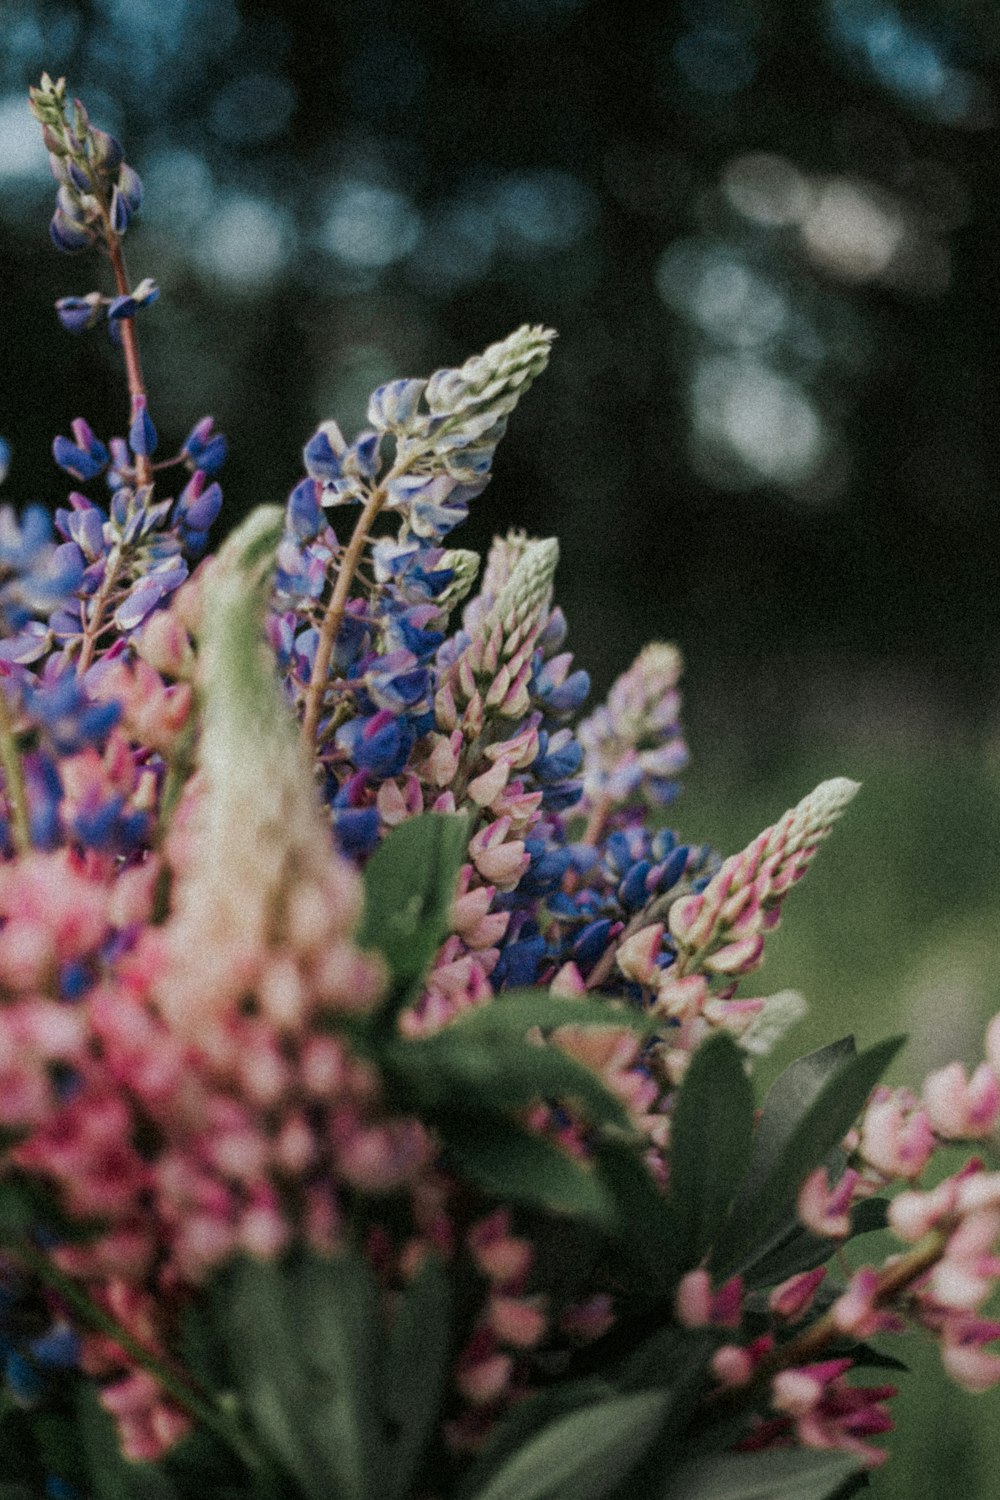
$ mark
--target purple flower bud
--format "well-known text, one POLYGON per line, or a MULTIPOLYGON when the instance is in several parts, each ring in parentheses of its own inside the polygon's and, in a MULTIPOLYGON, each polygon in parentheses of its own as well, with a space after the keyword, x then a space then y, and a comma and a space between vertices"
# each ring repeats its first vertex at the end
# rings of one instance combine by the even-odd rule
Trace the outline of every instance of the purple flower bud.
POLYGON ((378 431, 396 431, 405 429, 415 415, 426 383, 421 380, 397 380, 377 388, 371 396, 368 409, 368 420, 378 431))
POLYGON ((56 248, 66 253, 74 253, 90 246, 95 238, 94 232, 82 223, 69 217, 61 207, 57 208, 50 222, 50 236, 56 248))
POLYGON ((222 491, 218 483, 213 483, 204 489, 204 473, 199 469, 179 497, 177 510, 178 516, 185 526, 195 531, 207 531, 217 517, 222 504, 222 491), (195 490, 195 479, 200 481, 195 490))
POLYGON ((70 158, 67 164, 69 176, 72 183, 81 193, 91 193, 93 186, 89 173, 77 160, 70 158))
POLYGON ((129 444, 134 454, 140 457, 149 457, 154 453, 157 445, 157 434, 147 409, 146 396, 138 395, 133 398, 132 407, 132 422, 129 433, 129 444))
POLYGON ((346 444, 336 423, 331 421, 323 424, 305 446, 303 457, 307 472, 312 479, 329 482, 339 479, 342 473, 342 460, 346 451, 346 444))
POLYGON ((140 209, 143 198, 143 184, 138 174, 129 164, 123 161, 120 167, 118 175, 117 191, 124 200, 130 216, 140 209))
POLYGON ((88 452, 92 452, 97 441, 96 436, 86 419, 80 417, 74 419, 71 424, 71 428, 75 440, 79 447, 88 452))
POLYGON ((116 185, 112 190, 110 209, 110 214, 112 226, 115 233, 120 236, 126 232, 131 214, 131 210, 126 199, 116 185))
POLYGON ((68 332, 79 333, 94 327, 101 317, 103 299, 99 293, 94 292, 83 296, 69 296, 57 300, 55 306, 60 323, 68 332))
POLYGON ((109 174, 113 172, 122 164, 124 157, 123 148, 116 138, 104 131, 97 128, 91 128, 88 140, 89 155, 95 166, 102 171, 109 174))
POLYGON ((95 439, 93 449, 88 450, 78 447, 65 437, 57 435, 52 446, 53 457, 58 466, 75 478, 82 482, 86 482, 101 473, 108 460, 108 454, 104 446, 95 439))
POLYGON ((318 534, 322 525, 322 514, 317 497, 317 482, 308 478, 301 481, 292 491, 287 502, 287 517, 288 525, 295 537, 304 542, 313 540, 318 534))

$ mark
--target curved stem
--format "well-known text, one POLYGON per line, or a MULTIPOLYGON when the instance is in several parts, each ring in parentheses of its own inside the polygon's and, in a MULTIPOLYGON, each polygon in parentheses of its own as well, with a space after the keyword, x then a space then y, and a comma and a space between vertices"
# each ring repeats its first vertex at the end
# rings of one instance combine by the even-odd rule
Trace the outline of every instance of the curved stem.
POLYGON ((31 840, 26 791, 21 757, 17 746, 8 704, 4 692, 0 688, 0 763, 3 769, 4 785, 10 816, 12 838, 17 852, 23 854, 31 848, 31 840))
MULTIPOLYGON (((122 318, 119 323, 130 397, 134 400, 138 396, 145 397, 146 392, 139 351, 138 341, 133 318, 122 318)), ((129 295, 131 291, 120 240, 107 219, 105 237, 117 291, 120 296, 129 295)), ((149 456, 136 456, 136 475, 140 486, 152 483, 152 466, 149 456)))
MULTIPOLYGON (((717 1409, 721 1406, 735 1409, 751 1403, 780 1371, 810 1363, 818 1359, 844 1333, 836 1324, 831 1309, 796 1337, 766 1353, 756 1366, 750 1380, 743 1386, 718 1388, 706 1398, 706 1403, 717 1409)), ((880 1274, 873 1298, 874 1305, 886 1306, 935 1265, 943 1255, 954 1224, 947 1224, 930 1233, 922 1243, 884 1268, 880 1274)))
POLYGON ((109 554, 106 562, 104 578, 91 604, 83 633, 81 650, 77 668, 78 675, 82 676, 91 665, 95 651, 97 638, 102 628, 104 612, 110 595, 117 580, 118 569, 121 562, 121 548, 116 545, 109 554))
POLYGON ((303 742, 309 755, 313 756, 316 734, 336 639, 343 620, 353 579, 369 537, 369 528, 385 503, 387 487, 387 480, 374 490, 365 504, 350 540, 342 554, 336 580, 320 630, 315 659, 306 696, 301 732, 303 742))
POLYGON ((219 1437, 249 1469, 259 1469, 262 1465, 261 1457, 239 1428, 214 1406, 211 1399, 202 1395, 141 1344, 68 1276, 57 1268, 46 1255, 27 1241, 11 1248, 25 1265, 56 1290, 59 1294, 85 1321, 111 1338, 142 1368, 152 1375, 177 1404, 195 1420, 219 1437))

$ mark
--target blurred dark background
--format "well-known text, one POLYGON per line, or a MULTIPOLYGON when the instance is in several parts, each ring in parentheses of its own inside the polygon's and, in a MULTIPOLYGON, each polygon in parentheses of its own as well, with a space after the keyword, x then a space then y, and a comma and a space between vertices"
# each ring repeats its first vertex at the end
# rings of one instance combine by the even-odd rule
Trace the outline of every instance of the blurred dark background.
POLYGON ((209 410, 233 436, 224 524, 258 501, 283 497, 298 473, 298 450, 317 418, 359 424, 373 383, 455 362, 526 319, 561 330, 552 369, 514 420, 493 483, 458 542, 476 546, 510 523, 562 538, 561 590, 579 656, 603 687, 651 634, 678 638, 689 660, 689 723, 704 742, 739 738, 743 753, 765 760, 802 735, 834 734, 890 745, 916 736, 980 738, 997 724, 1000 518, 994 477, 1000 364, 997 123, 1000 10, 989 0, 678 0, 658 6, 578 0, 377 0, 322 4, 267 0, 94 0, 89 5, 0 0, 1 427, 16 455, 4 497, 58 499, 61 479, 47 457, 51 433, 80 412, 105 431, 123 423, 117 363, 101 332, 73 340, 54 323, 53 297, 93 289, 101 273, 92 256, 58 256, 45 237, 51 187, 23 94, 42 68, 67 76, 97 121, 121 135, 147 186, 147 206, 127 245, 133 277, 155 275, 164 295, 141 326, 157 425, 172 439, 209 410))
MULTIPOLYGON (((164 294, 140 323, 155 420, 170 450, 210 410, 233 439, 222 529, 255 503, 282 499, 300 474, 300 449, 317 421, 333 415, 351 432, 375 383, 455 363, 527 320, 560 330, 551 368, 515 415, 489 487, 455 544, 481 547, 510 524, 562 539, 559 591, 577 654, 601 693, 648 637, 675 638, 688 658, 685 714, 694 761, 677 818, 686 835, 737 849, 824 775, 851 774, 867 784, 769 945, 762 992, 802 986, 812 1011, 792 1040, 799 1051, 852 1028, 864 1044, 903 1028, 913 1037, 896 1077, 913 1081, 956 1055, 979 1061, 984 1019, 1000 1006, 1000 516, 996 478, 1000 336, 1000 7, 995 0, 464 0, 93 0, 87 4, 0 0, 0 429, 14 453, 2 500, 61 502, 67 484, 49 458, 50 439, 79 413, 106 436, 126 420, 118 357, 101 332, 75 339, 58 328, 51 302, 98 285, 97 260, 56 254, 46 236, 53 189, 25 93, 43 69, 66 75, 98 123, 120 135, 147 188, 147 207, 125 242, 133 278, 155 276, 164 294)), ((883 1500, 996 1497, 1000 1454, 1000 1392, 975 1404, 937 1376, 934 1350, 906 1349, 922 1374, 900 1397, 894 1459, 871 1491, 883 1500)))

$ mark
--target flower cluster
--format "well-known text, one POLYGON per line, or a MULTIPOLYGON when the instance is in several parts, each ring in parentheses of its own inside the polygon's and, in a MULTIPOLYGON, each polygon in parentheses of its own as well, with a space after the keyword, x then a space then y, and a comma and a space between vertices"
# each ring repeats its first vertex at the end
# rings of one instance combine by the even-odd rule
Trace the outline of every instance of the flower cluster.
POLYGON ((932 1189, 920 1186, 940 1143, 983 1140, 1000 1124, 1000 1019, 971 1078, 957 1063, 930 1075, 921 1095, 877 1085, 892 1048, 857 1054, 848 1040, 791 1065, 757 1115, 748 1071, 802 1010, 797 995, 742 996, 790 892, 858 788, 845 777, 827 781, 727 860, 662 823, 688 756, 679 722, 679 651, 654 642, 581 721, 591 684, 566 647, 568 623, 554 601, 559 545, 515 531, 495 541, 484 563, 447 542, 483 489, 511 413, 549 360, 552 331, 527 324, 460 367, 380 387, 353 442, 327 420, 304 446, 304 472, 283 509, 263 506, 192 572, 220 506, 225 440, 205 417, 162 463, 133 324, 156 283, 127 284, 119 243, 141 191, 119 148, 47 77, 31 95, 60 186, 52 235, 61 249, 103 248, 117 293, 62 300, 67 327, 91 326, 104 311, 121 336, 129 393, 127 435, 103 442, 82 418, 54 442, 54 459, 78 486, 107 482, 105 504, 74 488, 52 524, 40 509, 0 512, 0 1353, 13 1397, 65 1422, 80 1380, 113 1419, 125 1458, 162 1468, 184 1497, 216 1482, 185 1468, 195 1426, 233 1497, 522 1493, 534 1458, 597 1497, 622 1481, 659 1494, 711 1442, 735 1464, 767 1464, 787 1446, 846 1456, 830 1483, 879 1460, 893 1387, 849 1384, 872 1336, 916 1325, 936 1338, 951 1376, 974 1391, 1000 1381, 999 1328, 983 1311, 1000 1273, 1000 1185, 976 1158, 932 1189), (826 1265, 839 1243, 887 1222, 905 1249, 838 1282, 826 1265), (184 472, 180 493, 159 497, 162 470, 184 472))

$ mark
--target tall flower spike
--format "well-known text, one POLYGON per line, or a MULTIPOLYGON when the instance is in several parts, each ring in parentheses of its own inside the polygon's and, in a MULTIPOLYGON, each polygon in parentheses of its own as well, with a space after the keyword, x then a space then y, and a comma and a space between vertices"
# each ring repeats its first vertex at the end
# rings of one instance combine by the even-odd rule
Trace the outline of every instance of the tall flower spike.
POLYGON ((702 893, 680 899, 670 910, 670 930, 678 949, 678 959, 669 974, 679 976, 703 969, 710 973, 734 977, 751 971, 760 961, 765 933, 776 926, 780 918, 780 903, 787 891, 804 873, 818 847, 857 792, 860 785, 843 777, 823 782, 772 827, 764 830, 744 851, 727 859, 702 893))
POLYGON ((676 687, 682 671, 682 656, 674 645, 656 641, 646 646, 626 672, 613 685, 605 703, 580 725, 578 734, 585 751, 584 794, 591 806, 604 798, 617 805, 640 791, 656 804, 669 803, 677 789, 673 778, 687 764, 688 754, 679 723, 680 696, 676 687))
POLYGON ((197 776, 171 830, 167 851, 176 872, 173 916, 165 928, 164 970, 156 993, 166 1017, 179 1032, 204 1040, 214 1023, 226 1019, 241 1000, 251 995, 278 1028, 298 1027, 315 1004, 347 1005, 373 1001, 376 987, 361 958, 343 945, 360 909, 360 888, 356 874, 333 853, 308 766, 263 641, 264 596, 284 518, 277 507, 261 507, 227 540, 204 596, 204 616, 199 633, 199 686, 203 705, 197 776), (334 974, 328 959, 334 951, 343 953, 345 974, 334 974), (343 994, 343 978, 354 994, 343 994))

